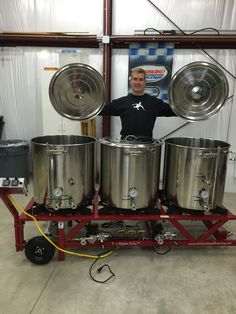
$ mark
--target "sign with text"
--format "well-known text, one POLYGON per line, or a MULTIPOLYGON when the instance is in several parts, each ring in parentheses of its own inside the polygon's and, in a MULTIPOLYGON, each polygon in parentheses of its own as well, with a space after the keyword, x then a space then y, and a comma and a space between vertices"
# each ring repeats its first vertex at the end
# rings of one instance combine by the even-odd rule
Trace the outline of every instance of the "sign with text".
MULTIPOLYGON (((166 43, 152 42, 150 43, 134 43, 130 44, 129 49, 129 74, 135 68, 143 68, 146 73, 146 82, 145 93, 155 96, 161 99, 166 102, 168 102, 168 87, 172 72, 174 45, 173 43, 166 43)), ((128 89, 130 93, 130 85, 128 89)))

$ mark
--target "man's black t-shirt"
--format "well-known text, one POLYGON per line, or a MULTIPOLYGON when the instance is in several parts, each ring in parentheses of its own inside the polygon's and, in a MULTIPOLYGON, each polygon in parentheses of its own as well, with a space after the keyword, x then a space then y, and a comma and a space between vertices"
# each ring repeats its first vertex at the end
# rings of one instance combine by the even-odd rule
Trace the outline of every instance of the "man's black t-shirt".
POLYGON ((152 133, 155 122, 157 116, 176 116, 174 112, 171 109, 169 105, 156 97, 145 94, 141 96, 137 96, 130 94, 130 95, 114 100, 109 104, 104 107, 100 114, 101 115, 105 115, 120 116, 122 125, 121 136, 133 135, 138 136, 143 136, 152 137, 152 133))

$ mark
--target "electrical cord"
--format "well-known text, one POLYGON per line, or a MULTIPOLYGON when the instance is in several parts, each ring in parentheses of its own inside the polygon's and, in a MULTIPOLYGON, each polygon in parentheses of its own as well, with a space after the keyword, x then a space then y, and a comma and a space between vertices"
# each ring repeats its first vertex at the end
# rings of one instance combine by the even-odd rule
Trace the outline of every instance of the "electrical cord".
POLYGON ((215 30, 213 31, 217 32, 218 35, 220 35, 220 33, 218 29, 211 27, 206 27, 208 28, 203 28, 192 32, 190 33, 185 33, 184 31, 184 34, 190 36, 188 35, 192 35, 202 31, 209 30, 215 30))
POLYGON ((27 216, 33 220, 37 228, 44 238, 50 243, 58 250, 65 253, 81 257, 84 257, 94 259, 99 259, 104 258, 112 254, 113 252, 114 251, 109 251, 99 255, 93 255, 82 253, 78 253, 71 251, 66 250, 61 248, 54 243, 43 231, 40 226, 36 218, 23 209, 19 203, 14 199, 12 195, 9 195, 9 198, 15 207, 22 212, 27 216))
POLYGON ((92 273, 92 270, 94 266, 99 259, 99 258, 95 260, 92 264, 89 271, 90 277, 92 280, 98 283, 105 283, 109 281, 112 277, 115 277, 115 273, 113 272, 108 264, 105 264, 100 267, 95 271, 99 274, 103 271, 103 269, 106 267, 111 275, 106 279, 104 280, 99 280, 95 279, 92 273))
POLYGON ((144 30, 144 35, 147 35, 146 32, 151 30, 160 34, 161 35, 162 35, 164 34, 160 31, 156 29, 151 27, 152 28, 148 28, 144 30))

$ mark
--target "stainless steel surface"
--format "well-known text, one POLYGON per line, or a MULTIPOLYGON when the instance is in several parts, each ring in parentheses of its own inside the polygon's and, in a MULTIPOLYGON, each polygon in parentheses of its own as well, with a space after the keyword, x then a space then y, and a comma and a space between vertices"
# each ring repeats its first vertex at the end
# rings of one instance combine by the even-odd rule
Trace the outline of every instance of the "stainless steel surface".
POLYGON ((105 103, 105 87, 103 79, 99 72, 90 66, 85 64, 77 63, 73 63, 65 66, 58 70, 54 75, 51 80, 49 88, 49 97, 54 108, 58 113, 67 118, 74 120, 87 120, 96 116, 102 109, 105 103))
POLYGON ((162 143, 154 140, 146 143, 144 141, 138 142, 132 141, 112 141, 107 138, 99 140, 101 146, 100 195, 102 202, 113 207, 133 210, 154 206, 157 200, 158 195, 161 147, 162 143))
POLYGON ((230 145, 226 142, 215 140, 199 138, 191 138, 181 137, 179 138, 170 138, 165 141, 165 149, 164 172, 163 182, 164 186, 164 193, 167 203, 183 208, 198 210, 209 210, 221 205, 223 200, 227 163, 227 158, 230 145))
POLYGON ((223 105, 228 95, 228 82, 224 73, 220 68, 213 64, 206 62, 194 62, 189 64, 188 64, 182 68, 172 77, 169 89, 169 103, 175 113, 179 116, 191 121, 203 120, 208 118, 215 114, 223 105))
POLYGON ((79 136, 53 135, 55 136, 45 136, 32 139, 32 153, 33 175, 33 182, 34 198, 37 204, 41 204, 45 203, 48 208, 58 209, 75 208, 80 205, 90 203, 94 194, 94 150, 96 141, 93 137, 79 136))

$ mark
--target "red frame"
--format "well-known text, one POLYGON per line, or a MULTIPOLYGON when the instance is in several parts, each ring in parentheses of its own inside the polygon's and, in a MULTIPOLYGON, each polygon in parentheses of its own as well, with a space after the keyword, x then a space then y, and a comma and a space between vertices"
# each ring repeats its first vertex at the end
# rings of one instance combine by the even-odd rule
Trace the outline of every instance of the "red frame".
MULTIPOLYGON (((160 214, 113 215, 98 215, 98 192, 94 197, 92 214, 88 215, 63 215, 43 213, 33 216, 39 221, 54 221, 58 222, 58 238, 53 242, 63 249, 76 247, 84 249, 89 248, 106 248, 129 247, 182 247, 205 246, 236 246, 236 239, 227 239, 228 235, 227 230, 222 226, 229 221, 236 220, 236 216, 230 212, 224 215, 218 214, 205 213, 200 215, 182 214, 168 214, 161 204, 156 205, 160 210, 160 214), (119 238, 111 240, 106 240, 102 242, 97 241, 93 244, 87 243, 84 245, 72 238, 86 225, 93 221, 103 221, 105 220, 123 220, 140 220, 145 221, 150 238, 143 240, 138 240, 119 238), (177 240, 164 240, 160 245, 152 236, 152 228, 149 221, 170 222, 176 228, 185 239, 177 240), (195 237, 188 231, 183 224, 184 221, 200 221, 208 228, 199 235, 195 237), (76 226, 72 227, 68 233, 64 230, 65 223, 71 224, 72 220, 78 222, 76 226)), ((13 188, 0 188, 0 197, 14 218, 15 242, 16 251, 22 251, 25 247, 26 241, 24 238, 24 227, 25 223, 33 220, 23 213, 20 213, 14 205, 9 197, 12 194, 22 194, 21 189, 13 188)), ((66 254, 58 249, 58 260, 63 261, 66 254)), ((34 203, 33 197, 26 207, 25 211, 31 209, 34 203)))

